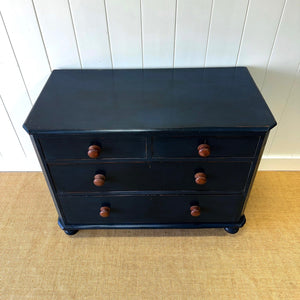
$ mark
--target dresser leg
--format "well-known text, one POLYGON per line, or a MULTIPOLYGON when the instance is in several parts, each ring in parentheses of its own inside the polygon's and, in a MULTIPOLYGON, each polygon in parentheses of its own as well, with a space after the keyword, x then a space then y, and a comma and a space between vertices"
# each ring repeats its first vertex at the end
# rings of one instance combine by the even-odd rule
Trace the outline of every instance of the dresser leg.
POLYGON ((239 231, 239 227, 226 227, 223 229, 227 232, 231 234, 234 234, 238 232, 239 231))
POLYGON ((73 235, 77 233, 79 231, 77 230, 64 230, 64 232, 68 235, 73 235))
POLYGON ((69 230, 65 229, 63 221, 59 218, 58 219, 58 224, 61 229, 68 235, 73 235, 77 233, 79 231, 77 230, 69 230))

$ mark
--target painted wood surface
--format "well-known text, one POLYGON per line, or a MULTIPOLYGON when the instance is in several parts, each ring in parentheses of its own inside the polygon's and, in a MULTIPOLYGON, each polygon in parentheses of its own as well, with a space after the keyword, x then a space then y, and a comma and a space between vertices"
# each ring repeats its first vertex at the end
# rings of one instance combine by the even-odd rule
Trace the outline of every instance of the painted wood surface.
POLYGON ((282 168, 284 160, 292 160, 293 164, 287 163, 287 169, 300 167, 299 151, 300 147, 299 129, 300 125, 299 101, 300 97, 299 82, 300 47, 300 0, 227 0, 130 0, 126 1, 116 0, 0 0, 0 47, 1 144, 0 148, 1 160, 0 170, 32 170, 37 168, 34 152, 29 139, 22 127, 27 114, 40 92, 51 70, 66 68, 144 68, 220 66, 247 66, 279 123, 277 128, 271 134, 264 155, 268 159, 267 168, 282 168), (17 154, 20 158, 18 162, 13 159, 17 154), (13 150, 9 151, 8 144, 13 145, 13 150))

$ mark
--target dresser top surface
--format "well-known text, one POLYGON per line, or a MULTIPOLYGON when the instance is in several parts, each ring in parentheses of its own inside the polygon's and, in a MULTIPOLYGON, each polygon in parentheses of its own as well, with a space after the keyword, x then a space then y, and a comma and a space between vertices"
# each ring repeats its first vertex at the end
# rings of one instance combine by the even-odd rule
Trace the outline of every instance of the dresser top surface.
POLYGON ((269 109, 246 68, 242 67, 224 68, 154 69, 102 70, 57 70, 53 71, 24 124, 24 128, 30 133, 51 132, 98 132, 180 130, 205 130, 226 128, 234 130, 267 130, 273 127, 276 123, 269 109))

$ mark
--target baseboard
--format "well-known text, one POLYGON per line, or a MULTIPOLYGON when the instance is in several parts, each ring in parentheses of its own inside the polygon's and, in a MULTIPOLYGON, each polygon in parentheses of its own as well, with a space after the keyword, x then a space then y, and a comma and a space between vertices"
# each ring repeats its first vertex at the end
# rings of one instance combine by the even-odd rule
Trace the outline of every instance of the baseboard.
POLYGON ((291 156, 263 156, 258 169, 260 171, 268 170, 273 171, 300 171, 300 156, 295 156, 289 155, 291 156))
MULTIPOLYGON (((263 156, 259 166, 259 171, 267 170, 274 171, 278 170, 279 171, 300 171, 300 156, 263 156)), ((13 159, 0 159, 0 171, 42 171, 38 161, 34 156, 30 158, 22 159, 23 160, 13 159)))

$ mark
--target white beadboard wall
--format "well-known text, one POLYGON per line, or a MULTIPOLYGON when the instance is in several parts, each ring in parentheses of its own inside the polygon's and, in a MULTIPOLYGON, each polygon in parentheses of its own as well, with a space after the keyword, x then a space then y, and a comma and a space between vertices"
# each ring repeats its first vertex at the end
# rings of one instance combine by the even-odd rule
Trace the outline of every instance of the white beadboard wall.
POLYGON ((261 170, 300 170, 300 0, 50 0, 0 0, 0 167, 0 171, 21 171, 40 170, 35 154, 28 135, 21 127, 52 69, 69 68, 140 68, 238 66, 247 66, 276 118, 279 125, 271 132, 260 167, 261 170))

